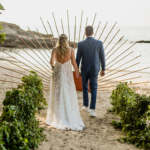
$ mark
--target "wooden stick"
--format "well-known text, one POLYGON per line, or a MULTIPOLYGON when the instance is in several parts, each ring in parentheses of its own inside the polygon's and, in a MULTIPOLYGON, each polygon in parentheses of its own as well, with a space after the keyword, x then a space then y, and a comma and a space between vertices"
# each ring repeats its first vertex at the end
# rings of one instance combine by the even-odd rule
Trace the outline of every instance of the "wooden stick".
POLYGON ((83 11, 82 11, 80 24, 79 34, 78 43, 80 40, 81 28, 82 23, 83 11))
POLYGON ((103 43, 104 44, 110 34, 115 26, 117 22, 116 22, 106 37, 103 43))
MULTIPOLYGON (((107 91, 107 92, 112 90, 106 89, 104 90, 98 90, 98 92, 101 91, 107 91)), ((135 91, 136 91, 140 89, 135 89, 135 91)))
POLYGON ((132 85, 144 83, 150 83, 150 81, 146 81, 148 82, 142 82, 129 84, 127 85, 132 85))
POLYGON ((146 69, 150 68, 150 67, 149 67, 142 69, 130 72, 131 73, 127 73, 116 77, 108 79, 109 80, 103 80, 103 82, 113 79, 123 76, 136 72, 146 69))
MULTIPOLYGON (((16 45, 20 48, 28 55, 34 60, 41 65, 39 62, 40 61, 38 61, 33 57, 26 51, 19 45, 18 44, 16 45)), ((46 72, 44 70, 36 66, 36 67, 40 69, 40 70, 46 72)), ((44 67, 47 71, 51 73, 52 72, 44 67)))
MULTIPOLYGON (((127 51, 136 44, 136 42, 127 49, 119 55, 116 57, 110 62, 105 66, 107 66, 112 63, 112 62, 118 58, 127 51)), ((112 55, 113 55, 113 54, 112 53, 112 55)))
MULTIPOLYGON (((27 74, 13 70, 5 67, 0 66, 0 68, 2 68, 13 72, 26 76, 29 74, 27 74)), ((43 80, 43 82, 45 82, 49 84, 49 82, 43 80)), ((29 70, 28 73, 30 73, 29 70)), ((41 75, 40 77, 42 78, 41 75)), ((14 65, 14 64, 13 63, 13 65, 14 65)), ((15 66, 16 66, 16 65, 15 64, 15 66)), ((17 65, 17 67, 18 67, 18 66, 17 65)), ((46 78, 46 80, 47 80, 47 79, 46 78)))
POLYGON ((139 76, 137 77, 130 78, 128 79, 124 79, 119 81, 115 81, 104 84, 100 85, 100 84, 97 86, 101 85, 100 86, 106 85, 111 83, 115 83, 124 81, 133 79, 140 78, 143 76, 139 76))
MULTIPOLYGON (((15 83, 19 84, 23 84, 24 83, 10 81, 4 80, 0 80, 0 81, 7 82, 15 83)), ((9 88, 11 88, 10 86, 9 88)), ((44 87, 43 86, 43 88, 44 88, 44 87)), ((15 89, 16 89, 16 88, 15 87, 15 89)))
POLYGON ((58 36, 59 38, 59 33, 55 19, 54 13, 52 12, 53 17, 56 29, 57 30, 58 36))
POLYGON ((94 26, 94 24, 97 13, 96 12, 93 20, 92 26, 94 26))
MULTIPOLYGON (((123 64, 112 70, 108 72, 107 73, 107 74, 115 70, 128 63, 132 61, 141 56, 140 54, 139 56, 138 56, 133 59, 132 59, 129 61, 123 64)), ((134 52, 132 50, 132 52, 128 54, 128 55, 134 52)), ((126 57, 125 55, 124 59, 126 57)), ((107 68, 108 69, 111 67, 107 68)), ((121 58, 121 60, 122 60, 122 59, 121 58)), ((116 63, 115 62, 115 64, 116 64, 116 63)), ((112 66, 113 66, 113 65, 112 64, 112 66)))
POLYGON ((63 22, 61 18, 62 30, 64 35, 64 31, 63 22))
POLYGON ((34 70, 39 73, 46 77, 46 78, 50 78, 49 77, 42 73, 34 69, 23 62, 20 61, 14 57, 4 51, 3 50, 4 53, 11 57, 15 59, 21 63, 22 63, 26 66, 32 69, 33 70, 34 70))
MULTIPOLYGON (((42 62, 46 64, 47 65, 41 58, 36 54, 32 48, 28 45, 27 44, 19 35, 15 33, 22 42, 31 50, 32 50, 33 53, 41 60, 42 60, 42 62)), ((43 65, 39 63, 42 67, 46 69, 43 65)), ((31 41, 29 42, 33 42, 27 37, 29 36, 25 36, 31 41)))
POLYGON ((69 46, 71 46, 70 39, 70 33, 69 20, 69 14, 67 9, 67 16, 68 26, 68 30, 69 42, 69 46))
POLYGON ((107 69, 111 68, 113 66, 128 56, 133 53, 133 51, 131 52, 119 60, 109 67, 107 69))
MULTIPOLYGON (((43 54, 41 52, 36 46, 24 32, 25 35, 32 44, 39 52, 43 57, 43 54)), ((46 62, 44 60, 43 62, 43 58, 42 60, 41 57, 40 57, 36 54, 38 57, 39 58, 40 58, 44 64, 51 70, 50 65, 48 66, 46 62)), ((25 45, 26 45, 30 48, 31 47, 26 44, 25 45)), ((21 38, 20 37, 20 39, 21 39, 21 38)), ((23 41, 23 40, 22 39, 22 41, 23 41)), ((24 41, 24 43, 25 43, 25 42, 24 41)), ((47 62, 48 62, 48 61, 47 60, 47 62)))
POLYGON ((137 63, 132 65, 121 70, 117 71, 116 72, 116 73, 113 73, 108 76, 104 77, 102 80, 103 82, 103 79, 111 76, 117 73, 122 71, 128 69, 126 68, 130 68, 140 63, 140 62, 137 63))
POLYGON ((108 22, 106 22, 106 23, 102 31, 102 32, 99 37, 98 39, 99 41, 106 27, 108 22))
MULTIPOLYGON (((46 53, 44 48, 43 47, 39 42, 33 33, 28 26, 29 31, 38 43, 40 46, 44 51, 46 53)), ((49 62, 42 53, 41 54, 48 63, 49 65, 49 62)), ((37 47, 37 49, 38 49, 38 48, 37 47)))
MULTIPOLYGON (((49 74, 45 71, 40 68, 36 65, 31 62, 27 59, 25 58, 21 55, 14 51, 15 53, 30 63, 36 67, 43 72, 44 72, 50 76, 52 75, 50 74, 49 74)), ((22 48, 22 50, 23 50, 23 49, 22 48)), ((27 52, 27 54, 28 54, 28 53, 27 52)), ((29 54, 29 56, 30 56, 30 55, 29 54)), ((51 72, 50 71, 50 73, 51 73, 51 72)))
POLYGON ((74 55, 75 53, 75 47, 76 35, 76 15, 75 17, 75 21, 74 34, 74 55))
POLYGON ((98 31, 99 27, 101 23, 101 21, 100 21, 96 30, 94 37, 95 38, 98 31))
POLYGON ((105 56, 107 56, 114 48, 114 46, 115 48, 117 44, 122 40, 124 36, 123 37, 119 39, 119 40, 110 50, 105 56))
POLYGON ((105 48, 105 51, 109 45, 113 40, 119 32, 120 30, 120 28, 111 40, 107 45, 105 48))
MULTIPOLYGON (((52 45, 53 48, 54 46, 50 36, 49 35, 43 21, 41 17, 40 18, 42 23, 45 30, 50 41, 52 45)), ((51 50, 50 53, 51 55, 51 50)))
POLYGON ((105 59, 107 60, 118 50, 127 42, 127 40, 119 46, 110 56, 105 59))
MULTIPOLYGON (((22 69, 27 71, 29 74, 31 70, 28 70, 22 67, 21 66, 11 62, 11 61, 8 62, 22 69)), ((0 66, 1 68, 5 69, 15 72, 17 71, 13 70, 0 66)), ((50 81, 49 79, 48 81, 48 79, 43 77, 42 75, 42 77, 39 75, 41 78, 45 79, 46 81, 43 82, 50 81)), ((19 73, 18 71, 17 73, 19 73)), ((20 74, 21 74, 21 73, 20 72, 20 74)), ((26 74, 25 73, 25 75, 26 75, 26 74)))
MULTIPOLYGON (((44 39, 40 33, 36 27, 36 29, 39 35, 43 41, 48 50, 50 51, 50 50, 46 43, 44 39)), ((45 50, 44 50, 46 54, 49 58, 50 60, 50 57, 45 50)))
POLYGON ((14 89, 18 89, 13 87, 13 86, 11 87, 5 87, 5 89, 12 89, 13 88, 14 89))
POLYGON ((50 91, 50 88, 45 88, 42 90, 46 91, 50 91))
POLYGON ((47 22, 49 26, 50 30, 52 34, 53 40, 54 38, 54 40, 56 46, 56 43, 54 35, 52 29, 48 20, 47 21, 47 22))
MULTIPOLYGON (((6 74, 2 74, 5 76, 6 76, 19 79, 22 80, 20 79, 22 78, 13 76, 6 74)), ((44 84, 43 82, 43 85, 48 85, 49 87, 49 82, 48 84, 44 84)))
MULTIPOLYGON (((131 52, 116 62, 106 69, 109 69, 116 64, 128 56, 133 53, 133 51, 131 52)), ((129 63, 127 62, 122 65, 121 66, 123 66, 123 65, 129 63)), ((110 71, 107 73, 105 74, 108 74, 110 72, 112 72, 110 71)), ((104 78, 103 76, 103 79, 107 77, 106 75, 104 78)), ((100 80, 100 76, 99 79, 97 80, 100 80)), ((119 67, 118 66, 118 68, 119 68, 119 67)), ((114 68, 114 70, 115 70, 115 69, 114 68)))
POLYGON ((19 84, 23 84, 23 83, 10 81, 2 80, 0 80, 0 81, 7 82, 15 83, 19 84))
MULTIPOLYGON (((86 28, 88 20, 88 18, 87 16, 86 23, 85 27, 86 28)), ((83 41, 85 36, 85 28, 84 30, 83 41)))
POLYGON ((21 74, 26 76, 28 74, 21 73, 17 71, 7 68, 6 68, 2 66, 0 66, 0 68, 1 68, 15 72, 19 74, 21 74))
MULTIPOLYGON (((150 81, 146 81, 148 82, 141 82, 129 84, 126 85, 132 85, 144 83, 150 83, 150 81)), ((117 87, 115 86, 111 86, 107 87, 100 87, 102 88, 106 88, 117 87)), ((99 91, 99 90, 98 89, 98 91, 99 91)))
MULTIPOLYGON (((22 69, 27 71, 29 74, 31 70, 26 69, 22 67, 21 66, 16 64, 9 61, 9 63, 10 63, 22 69)), ((39 76, 41 75, 38 76, 42 78, 42 80, 46 80, 47 81, 43 81, 49 83, 50 82, 50 79, 48 79, 43 76, 39 76), (49 82, 47 82, 48 80, 49 82)), ((4 67, 2 68, 7 69, 11 71, 17 72, 16 71, 8 69, 8 68, 4 68, 4 67)), ((19 72, 18 71, 18 73, 19 73, 19 72)), ((20 74, 21 74, 21 73, 20 72, 20 74)))

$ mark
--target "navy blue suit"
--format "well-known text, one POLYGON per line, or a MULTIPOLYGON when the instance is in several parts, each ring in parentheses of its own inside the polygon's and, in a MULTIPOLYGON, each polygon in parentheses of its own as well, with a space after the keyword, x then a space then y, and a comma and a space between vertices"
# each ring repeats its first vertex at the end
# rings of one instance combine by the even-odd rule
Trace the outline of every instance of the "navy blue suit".
POLYGON ((82 79, 83 97, 83 102, 84 106, 89 106, 88 91, 88 80, 90 80, 91 98, 90 110, 91 109, 95 109, 97 93, 97 83, 98 73, 100 70, 100 65, 101 63, 102 70, 105 71, 105 55, 102 41, 97 40, 92 37, 87 37, 85 40, 78 43, 78 46, 76 58, 77 65, 79 68, 80 61, 81 59, 81 73, 82 79))

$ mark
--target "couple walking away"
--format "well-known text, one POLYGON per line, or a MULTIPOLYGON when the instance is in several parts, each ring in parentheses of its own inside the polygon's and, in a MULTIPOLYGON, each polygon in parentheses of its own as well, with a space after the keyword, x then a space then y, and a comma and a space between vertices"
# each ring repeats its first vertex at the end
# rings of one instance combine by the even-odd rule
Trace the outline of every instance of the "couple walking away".
POLYGON ((65 34, 61 34, 55 48, 53 48, 50 63, 53 69, 52 77, 51 80, 50 95, 48 103, 48 107, 46 120, 46 124, 51 126, 57 129, 66 130, 74 130, 78 131, 83 130, 84 124, 80 116, 77 95, 73 77, 72 69, 71 62, 73 66, 76 72, 76 77, 79 78, 80 76, 78 67, 79 69, 80 60, 82 61, 81 64, 82 90, 83 88, 83 106, 84 104, 83 110, 90 113, 90 116, 97 116, 95 109, 96 108, 97 86, 97 82, 98 74, 100 70, 100 63, 103 71, 100 72, 101 77, 105 75, 105 57, 103 45, 102 41, 97 40, 92 37, 94 33, 93 32, 93 27, 88 25, 85 29, 85 33, 87 38, 83 41, 79 42, 77 52, 76 59, 75 61, 74 51, 68 44, 67 37, 65 34), (90 79, 91 99, 90 107, 89 109, 88 86, 88 82, 90 79), (56 62, 54 66, 55 60, 56 62))

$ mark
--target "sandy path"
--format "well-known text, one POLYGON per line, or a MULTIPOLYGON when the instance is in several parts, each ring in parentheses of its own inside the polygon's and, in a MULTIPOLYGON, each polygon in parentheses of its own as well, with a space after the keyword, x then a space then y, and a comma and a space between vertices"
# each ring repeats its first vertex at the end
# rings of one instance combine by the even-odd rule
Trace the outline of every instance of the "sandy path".
POLYGON ((85 127, 83 131, 78 132, 74 131, 63 131, 51 128, 50 126, 46 126, 42 124, 45 120, 46 114, 46 110, 42 110, 40 115, 38 115, 38 117, 41 121, 41 126, 43 126, 47 129, 43 132, 47 135, 48 142, 42 142, 39 146, 38 150, 136 150, 135 146, 130 144, 122 143, 118 142, 117 140, 121 135, 121 131, 119 130, 113 129, 115 128, 111 125, 111 121, 114 119, 120 119, 117 117, 115 118, 112 114, 107 112, 107 109, 111 107, 109 97, 111 94, 111 92, 104 92, 98 93, 97 106, 96 104, 98 116, 96 117, 90 117, 88 113, 83 111, 82 110, 82 93, 78 92, 79 105, 80 109, 80 113, 84 123, 86 127, 85 127))

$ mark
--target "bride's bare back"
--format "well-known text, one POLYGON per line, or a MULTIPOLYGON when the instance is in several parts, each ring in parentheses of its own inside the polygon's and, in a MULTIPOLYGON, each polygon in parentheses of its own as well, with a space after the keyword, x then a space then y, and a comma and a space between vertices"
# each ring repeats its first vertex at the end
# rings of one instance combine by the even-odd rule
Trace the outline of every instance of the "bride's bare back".
POLYGON ((54 62, 57 61, 62 64, 66 63, 67 62, 71 59, 71 62, 75 70, 77 71, 78 69, 77 65, 75 60, 74 51, 71 47, 68 48, 68 52, 65 57, 62 57, 58 52, 57 47, 55 47, 54 49, 53 47, 52 54, 50 62, 51 66, 53 66, 54 62))

